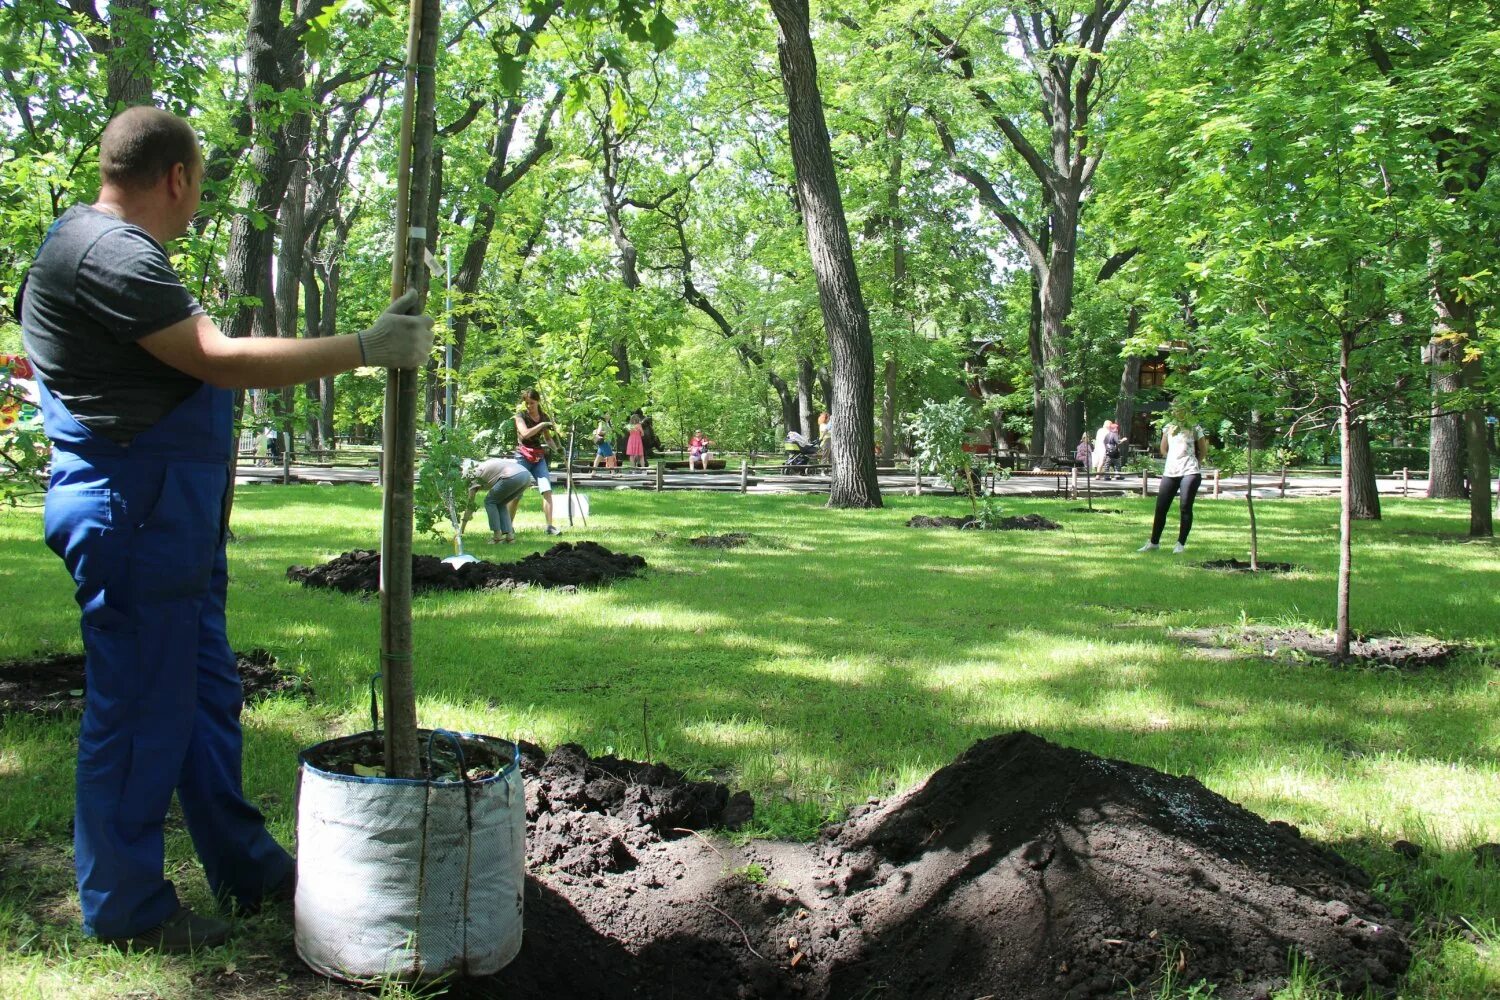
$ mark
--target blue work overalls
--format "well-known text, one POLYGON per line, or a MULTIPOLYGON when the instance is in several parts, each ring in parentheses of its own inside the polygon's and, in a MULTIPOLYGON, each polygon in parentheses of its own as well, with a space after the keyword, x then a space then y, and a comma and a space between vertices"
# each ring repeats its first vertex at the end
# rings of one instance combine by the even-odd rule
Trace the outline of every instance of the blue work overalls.
POLYGON ((75 850, 84 929, 101 938, 127 937, 153 928, 175 912, 179 905, 173 885, 164 878, 163 825, 174 789, 210 886, 218 897, 252 905, 293 870, 292 858, 266 832, 262 815, 244 798, 241 780, 241 684, 225 628, 226 569, 224 513, 232 446, 232 393, 205 384, 155 425, 124 446, 87 429, 38 381, 45 429, 53 443, 52 472, 45 510, 46 543, 63 558, 76 583, 86 661, 86 700, 79 741, 76 789, 75 850))

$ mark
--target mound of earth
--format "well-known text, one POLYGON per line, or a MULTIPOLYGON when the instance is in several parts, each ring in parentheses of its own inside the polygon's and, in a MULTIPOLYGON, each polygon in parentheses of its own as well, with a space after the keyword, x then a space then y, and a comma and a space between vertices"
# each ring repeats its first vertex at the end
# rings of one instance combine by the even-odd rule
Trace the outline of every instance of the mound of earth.
POLYGON ((1208 981, 1221 999, 1264 997, 1287 977, 1289 951, 1300 953, 1345 991, 1385 990, 1410 964, 1407 930, 1367 893, 1367 877, 1331 851, 1306 843, 1290 825, 1266 822, 1188 779, 1058 746, 1025 732, 982 740, 919 787, 885 802, 871 800, 809 845, 757 840, 741 845, 691 832, 699 825, 748 819, 749 802, 716 785, 690 792, 678 772, 606 758, 591 760, 577 747, 562 747, 545 759, 531 747, 525 754, 530 835, 524 943, 520 955, 493 983, 507 998, 840 997, 1047 999, 1124 995, 1169 971, 1179 985, 1208 981))
MULTIPOLYGON (((542 553, 531 553, 516 563, 477 561, 453 568, 432 555, 413 555, 412 587, 414 591, 487 589, 496 588, 515 589, 532 585, 575 592, 578 587, 601 585, 621 577, 633 577, 647 565, 641 556, 618 554, 597 543, 587 541, 576 543, 559 543, 542 553)), ((311 587, 325 587, 348 593, 376 593, 379 588, 380 553, 372 550, 353 550, 315 567, 291 566, 287 571, 287 579, 311 587)))
MULTIPOLYGON (((32 660, 17 660, 0 663, 0 716, 15 714, 53 715, 83 710, 86 684, 84 655, 80 654, 59 654, 32 660)), ((252 703, 278 693, 289 692, 299 693, 310 699, 314 693, 302 678, 278 669, 274 655, 265 650, 258 648, 235 654, 246 703, 252 703)))
POLYGON ((1258 560, 1253 570, 1250 561, 1244 561, 1233 558, 1208 561, 1198 564, 1200 568, 1229 572, 1285 573, 1294 571, 1297 567, 1289 563, 1258 560))
POLYGON ((1413 671, 1443 666, 1461 651, 1461 647, 1427 637, 1372 636, 1351 638, 1349 657, 1341 657, 1337 654, 1335 632, 1271 626, 1251 625, 1228 630, 1184 629, 1175 633, 1190 643, 1212 649, 1250 647, 1273 659, 1295 662, 1311 657, 1336 665, 1376 667, 1413 671))
POLYGON ((1069 508, 1071 512, 1089 514, 1117 514, 1124 513, 1124 509, 1114 508, 1104 508, 1096 507, 1092 508, 1086 507, 1069 508))
MULTIPOLYGON (((951 527, 963 530, 981 530, 983 526, 977 517, 965 517, 927 516, 919 515, 908 519, 907 527, 923 527, 932 528, 951 527)), ((1063 526, 1037 513, 1003 518, 994 526, 993 530, 1059 530, 1063 526)))
POLYGON ((749 543, 751 535, 744 533, 727 533, 722 535, 707 535, 694 537, 688 540, 690 544, 700 547, 728 549, 736 548, 749 543))

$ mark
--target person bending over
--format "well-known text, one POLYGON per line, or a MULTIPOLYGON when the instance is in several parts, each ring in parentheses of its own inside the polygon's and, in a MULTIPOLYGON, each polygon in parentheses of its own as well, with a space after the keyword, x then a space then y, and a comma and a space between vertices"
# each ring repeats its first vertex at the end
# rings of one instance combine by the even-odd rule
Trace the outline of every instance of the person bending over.
POLYGON ((205 165, 191 124, 159 109, 138 105, 108 122, 99 142, 100 191, 95 203, 70 207, 49 229, 18 296, 24 344, 35 365, 44 426, 54 448, 44 519, 45 541, 64 562, 76 584, 88 684, 78 741, 74 845, 84 932, 124 947, 179 951, 223 943, 231 929, 228 922, 189 911, 164 875, 164 824, 174 791, 210 888, 226 910, 254 911, 267 901, 291 897, 295 879, 293 858, 268 834, 261 814, 242 792, 241 682, 226 634, 226 512, 234 452, 233 389, 292 385, 364 366, 413 369, 425 363, 434 337, 413 291, 395 301, 367 331, 329 338, 229 338, 220 331, 172 268, 165 245, 185 233, 199 205, 205 165))
POLYGON ((1208 442, 1202 428, 1194 424, 1186 414, 1176 411, 1163 429, 1160 450, 1166 461, 1159 488, 1150 540, 1138 550, 1144 552, 1158 549, 1168 513, 1174 499, 1180 492, 1179 531, 1174 553, 1184 552, 1193 521, 1193 506, 1201 481, 1201 462, 1206 457, 1208 442))
POLYGON ((469 496, 471 500, 482 489, 487 492, 483 503, 491 533, 490 544, 510 543, 514 541, 514 531, 510 505, 520 497, 534 482, 532 475, 518 460, 502 457, 493 457, 477 462, 465 459, 464 476, 471 481, 469 496))

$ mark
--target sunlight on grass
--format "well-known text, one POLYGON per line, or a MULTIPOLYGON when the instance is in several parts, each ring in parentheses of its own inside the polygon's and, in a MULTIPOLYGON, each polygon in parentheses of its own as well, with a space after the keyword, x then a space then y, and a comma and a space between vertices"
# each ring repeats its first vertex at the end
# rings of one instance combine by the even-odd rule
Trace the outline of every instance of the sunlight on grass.
MULTIPOLYGON (((1284 578, 1252 578, 1197 570, 1195 561, 1245 554, 1243 506, 1203 503, 1190 558, 1135 553, 1151 502, 1111 498, 1124 515, 1070 518, 1071 501, 1006 500, 1007 514, 1041 513, 1065 524, 1064 532, 979 533, 905 528, 911 514, 957 513, 960 501, 892 497, 886 510, 828 512, 821 498, 597 492, 589 527, 575 526, 562 541, 591 540, 647 558, 644 577, 574 594, 542 591, 420 594, 413 603, 419 719, 424 724, 657 761, 752 792, 757 834, 805 837, 853 803, 912 787, 978 739, 1020 728, 1070 746, 1196 778, 1245 807, 1378 863, 1391 839, 1407 835, 1442 855, 1447 888, 1425 903, 1489 928, 1500 915, 1500 878, 1466 861, 1473 843, 1500 838, 1499 560, 1494 546, 1452 544, 1467 519, 1462 504, 1393 501, 1384 521, 1356 528, 1355 625, 1362 630, 1438 634, 1476 647, 1446 669, 1417 674, 1269 663, 1245 652, 1222 657, 1183 644, 1170 630, 1260 622, 1328 627, 1332 619, 1336 503, 1322 500, 1262 504, 1262 556, 1302 567, 1284 578), (690 536, 745 531, 753 541, 733 551, 693 547, 690 536)), ((230 640, 238 650, 263 645, 308 683, 312 700, 281 696, 246 710, 246 789, 283 841, 291 838, 296 754, 315 742, 369 727, 369 684, 379 665, 379 601, 304 589, 285 580, 286 568, 379 544, 379 493, 365 486, 242 489, 231 556, 230 640)), ((0 511, 0 574, 10 607, 0 622, 0 657, 79 649, 76 614, 66 573, 41 543, 37 511, 0 511)), ((76 721, 0 721, 0 837, 67 837, 76 721)), ((65 995, 57 984, 87 965, 83 995, 162 988, 174 971, 111 966, 86 944, 80 958, 27 952, 0 961, 0 995, 65 995)), ((1495 983, 1493 935, 1479 945, 1434 943, 1413 974, 1414 996, 1440 996, 1438 984, 1495 983)), ((513 560, 549 547, 532 501, 522 516, 518 544, 479 555, 513 560)), ((0 919, 0 932, 14 942, 20 916, 0 919)), ((168 848, 180 863, 192 855, 184 836, 168 848)), ((418 551, 446 555, 444 544, 424 537, 418 551)))

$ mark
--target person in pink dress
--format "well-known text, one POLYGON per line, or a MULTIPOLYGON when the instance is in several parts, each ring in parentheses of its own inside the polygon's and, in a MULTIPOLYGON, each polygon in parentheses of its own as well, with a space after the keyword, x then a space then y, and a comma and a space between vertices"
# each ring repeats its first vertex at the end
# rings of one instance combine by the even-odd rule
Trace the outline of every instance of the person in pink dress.
POLYGON ((626 447, 626 453, 632 467, 644 468, 646 466, 642 427, 644 420, 643 416, 639 410, 630 415, 629 428, 626 447))

